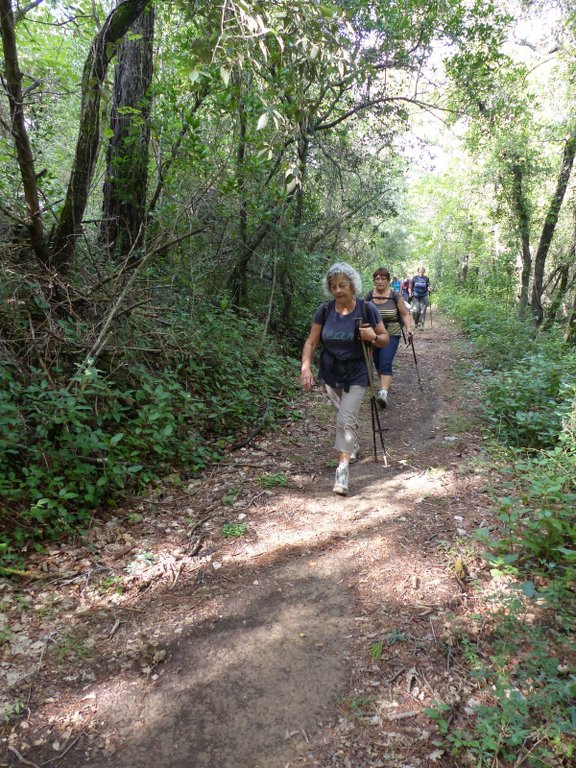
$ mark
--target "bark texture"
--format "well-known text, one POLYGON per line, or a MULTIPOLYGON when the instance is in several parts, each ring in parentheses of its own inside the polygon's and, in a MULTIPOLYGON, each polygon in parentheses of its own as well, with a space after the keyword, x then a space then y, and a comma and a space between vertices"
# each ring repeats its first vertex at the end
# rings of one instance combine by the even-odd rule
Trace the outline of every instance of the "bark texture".
POLYGON ((30 236, 32 248, 38 259, 45 265, 48 260, 48 254, 43 227, 33 153, 26 128, 23 102, 22 75, 19 65, 16 41, 14 17, 10 0, 0 0, 0 32, 2 40, 7 94, 9 102, 12 134, 22 181, 27 217, 25 224, 30 236))
POLYGON ((133 37, 127 38, 121 43, 115 72, 114 95, 110 121, 112 136, 107 149, 106 176, 103 191, 103 218, 101 232, 101 240, 109 252, 120 258, 124 257, 134 248, 138 248, 144 233, 148 171, 150 128, 149 121, 151 106, 150 89, 153 71, 154 8, 149 7, 134 23, 131 30, 133 37))
POLYGON ((85 64, 82 79, 82 101, 78 136, 75 157, 64 204, 52 251, 52 263, 57 269, 66 270, 74 259, 76 237, 80 231, 100 145, 100 110, 102 86, 111 58, 115 53, 117 44, 148 6, 150 0, 123 0, 109 15, 100 31, 95 37, 85 64))
POLYGON ((543 228, 534 262, 534 277, 532 291, 531 309, 536 325, 540 325, 544 318, 544 309, 542 303, 544 272, 546 261, 571 173, 576 150, 576 134, 573 133, 565 143, 562 161, 555 192, 551 201, 543 228))

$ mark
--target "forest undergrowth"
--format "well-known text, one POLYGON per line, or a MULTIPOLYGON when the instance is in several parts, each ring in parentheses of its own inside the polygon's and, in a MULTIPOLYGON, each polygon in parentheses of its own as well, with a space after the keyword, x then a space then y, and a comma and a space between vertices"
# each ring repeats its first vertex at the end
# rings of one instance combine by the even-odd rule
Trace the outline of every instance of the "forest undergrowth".
MULTIPOLYGON (((445 542, 445 557, 464 594, 470 594, 467 611, 457 610, 438 635, 432 630, 435 652, 441 651, 457 668, 466 694, 453 695, 431 676, 421 678, 443 693, 435 700, 423 685, 425 712, 437 730, 433 747, 428 748, 429 765, 516 768, 520 766, 568 768, 574 761, 575 684, 573 528, 574 474, 574 417, 570 409, 571 361, 559 359, 550 377, 527 376, 528 362, 495 345, 491 332, 494 317, 470 298, 448 308, 468 332, 474 352, 466 354, 462 385, 484 394, 483 417, 486 431, 482 461, 482 484, 491 497, 492 510, 475 534, 445 542), (550 410, 557 424, 556 438, 535 424, 531 431, 526 413, 542 420, 550 410), (477 580, 482 553, 491 577, 488 586, 477 580), (518 369, 504 367, 506 359, 518 363, 518 369), (491 350, 493 368, 482 350, 491 350)), ((206 515, 192 522, 193 511, 185 506, 182 519, 171 520, 169 511, 178 495, 178 471, 170 466, 149 496, 150 510, 143 514, 136 498, 133 507, 123 505, 125 520, 117 527, 113 505, 106 510, 103 524, 92 523, 86 536, 75 531, 71 541, 82 560, 70 570, 88 569, 89 586, 81 590, 84 597, 130 600, 167 578, 167 592, 187 585, 179 560, 162 549, 156 551, 153 537, 137 546, 140 526, 165 528, 177 539, 188 525, 192 533, 185 551, 189 559, 222 541, 239 541, 251 530, 246 518, 232 520, 231 511, 262 503, 261 521, 267 520, 273 497, 284 487, 289 498, 301 473, 311 470, 309 457, 293 454, 290 465, 281 459, 263 464, 259 452, 242 471, 256 472, 252 488, 232 476, 223 483, 191 478, 190 488, 206 488, 206 515), (127 559, 127 574, 107 567, 108 554, 127 559), (102 543, 107 554, 103 561, 98 553, 102 543), (259 469, 247 469, 253 461, 259 469)), ((343 705, 343 724, 360 724, 361 748, 347 732, 331 759, 334 765, 348 765, 353 747, 364 756, 358 765, 378 765, 378 748, 369 744, 374 730, 373 696, 362 690, 343 705)), ((59 626, 54 639, 48 641, 50 667, 70 666, 68 677, 93 654, 87 640, 59 626)), ((403 670, 411 666, 402 655, 411 642, 416 643, 415 629, 393 628, 371 640, 368 658, 360 659, 357 670, 383 663, 398 647, 403 670)), ((21 547, 19 568, 57 567, 59 546, 37 540, 37 547, 21 547)), ((3 703, 4 733, 27 734, 18 727, 30 717, 31 701, 14 696, 3 703)), ((74 592, 51 600, 45 590, 41 600, 28 597, 23 589, 21 608, 24 616, 30 598, 44 620, 66 609, 74 592)), ((135 637, 126 664, 136 663, 153 675, 163 649, 153 646, 145 647, 135 637)), ((548 349, 560 355, 563 347, 555 342, 530 346, 530 338, 525 339, 528 360, 548 349)), ((289 397, 289 421, 281 428, 288 439, 302 415, 289 397)), ((8 623, 2 626, 2 643, 7 649, 22 630, 8 623)), ((470 421, 455 412, 450 418, 450 431, 470 430, 470 421)), ((204 565, 196 574, 191 595, 197 613, 198 589, 202 590, 204 565)), ((418 693, 420 673, 409 680, 411 696, 418 693)), ((86 613, 98 623, 101 610, 88 607, 86 613)), ((12 587, 7 614, 19 603, 12 587)), ((119 621, 105 631, 112 643, 119 621)), ((322 758, 311 756, 309 765, 323 765, 322 758)), ((11 574, 16 588, 25 574, 11 574)), ((75 591, 75 576, 71 576, 66 588, 75 591)), ((70 745, 58 738, 54 743, 63 750, 70 745)), ((139 617, 139 604, 128 602, 139 617)), ((398 732, 403 730, 401 721, 393 723, 398 732)), ((518 339, 511 328, 509 343, 518 339)), ((416 743, 406 749, 415 756, 416 743)), ((378 559, 375 542, 370 553, 378 559)), ((458 504, 469 505, 464 495, 458 504)), ((455 509, 446 511, 450 520, 455 509)))
POLYGON ((576 358, 573 350, 552 333, 534 334, 530 327, 482 300, 464 297, 444 301, 444 305, 472 340, 479 355, 468 374, 483 381, 483 410, 487 433, 491 438, 491 461, 502 482, 490 488, 497 525, 476 531, 476 540, 482 545, 493 575, 509 580, 516 586, 500 611, 495 611, 490 654, 479 653, 470 637, 462 636, 461 647, 472 677, 480 679, 493 694, 491 703, 476 707, 474 729, 458 727, 448 715, 450 708, 443 704, 431 711, 454 754, 474 759, 477 766, 570 766, 576 759, 576 645, 573 640, 576 611, 576 529, 573 512, 576 499, 576 358))

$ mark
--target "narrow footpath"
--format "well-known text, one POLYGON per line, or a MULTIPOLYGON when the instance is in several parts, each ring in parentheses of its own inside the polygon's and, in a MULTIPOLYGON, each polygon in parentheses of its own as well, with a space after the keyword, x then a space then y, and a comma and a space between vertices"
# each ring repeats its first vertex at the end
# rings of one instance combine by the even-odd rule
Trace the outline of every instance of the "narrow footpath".
POLYGON ((389 466, 374 462, 368 397, 363 404, 360 459, 351 469, 350 495, 344 499, 331 494, 334 472, 333 413, 319 388, 299 396, 275 430, 259 436, 197 481, 172 477, 148 497, 136 500, 117 517, 95 522, 88 540, 67 543, 30 558, 35 578, 22 583, 0 582, 0 629, 7 626, 0 667, 1 706, 11 717, 3 724, 0 766, 87 768, 414 768, 458 765, 439 747, 437 727, 424 711, 435 701, 464 702, 475 694, 453 641, 476 599, 470 580, 481 579, 485 569, 470 540, 471 531, 487 522, 489 504, 473 380, 465 375, 469 349, 454 327, 436 314, 414 340, 423 388, 421 393, 411 350, 399 350, 389 408, 381 412, 389 466), (466 579, 458 567, 465 549, 466 579))

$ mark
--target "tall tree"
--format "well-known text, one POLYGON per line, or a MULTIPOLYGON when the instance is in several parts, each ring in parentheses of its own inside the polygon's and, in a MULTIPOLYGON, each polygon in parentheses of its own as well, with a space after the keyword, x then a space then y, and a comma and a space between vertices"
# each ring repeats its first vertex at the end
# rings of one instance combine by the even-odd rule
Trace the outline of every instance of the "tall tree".
POLYGON ((546 261, 554 233, 557 225, 561 207, 569 181, 576 152, 576 124, 564 145, 562 160, 555 191, 552 197, 542 229, 538 248, 534 261, 534 278, 533 282, 531 307, 535 324, 540 325, 544 318, 544 309, 542 303, 542 296, 544 289, 544 272, 546 261))
POLYGON ((20 69, 16 41, 14 14, 10 0, 0 0, 0 31, 2 39, 6 80, 6 90, 10 107, 11 133, 14 140, 17 159, 21 174, 27 217, 24 223, 29 232, 32 247, 37 258, 44 264, 48 263, 50 256, 45 238, 34 158, 26 126, 24 110, 24 99, 22 85, 22 73, 20 69))
POLYGON ((153 63, 154 9, 151 5, 135 21, 119 47, 115 69, 113 100, 110 121, 110 138, 107 151, 105 180, 103 191, 103 207, 101 239, 108 251, 121 258, 139 245, 144 233, 148 171, 150 131, 151 91, 153 63))
POLYGON ((50 256, 51 265, 58 270, 66 270, 72 263, 76 247, 76 239, 80 231, 100 145, 100 120, 102 87, 107 73, 109 63, 116 52, 116 47, 149 4, 150 0, 121 0, 119 4, 110 12, 101 29, 95 37, 86 60, 82 77, 82 99, 75 156, 67 191, 50 256))

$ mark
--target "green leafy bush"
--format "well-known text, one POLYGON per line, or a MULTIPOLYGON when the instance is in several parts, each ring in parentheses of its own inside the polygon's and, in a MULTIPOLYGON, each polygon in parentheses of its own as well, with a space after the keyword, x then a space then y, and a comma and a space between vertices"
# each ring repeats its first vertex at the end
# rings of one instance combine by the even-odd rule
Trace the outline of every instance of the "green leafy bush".
POLYGON ((6 562, 16 557, 14 548, 26 541, 50 538, 86 526, 97 508, 115 503, 119 494, 134 492, 177 468, 194 474, 216 460, 241 432, 252 428, 256 420, 273 418, 283 411, 283 402, 293 395, 297 383, 293 361, 279 357, 269 348, 262 354, 262 328, 253 320, 222 312, 205 315, 172 367, 154 368, 140 364, 122 367, 114 376, 92 366, 79 371, 68 382, 62 372, 59 385, 54 384, 58 371, 34 370, 28 381, 6 366, 0 368, 0 502, 3 508, 3 529, 0 535, 0 554, 6 562))
POLYGON ((466 334, 473 339, 475 348, 482 361, 483 381, 485 388, 485 411, 487 420, 503 443, 522 448, 549 448, 557 443, 566 420, 572 409, 576 392, 576 356, 573 349, 563 343, 556 329, 538 334, 531 323, 521 318, 498 301, 482 296, 471 296, 464 293, 442 295, 442 307, 456 319, 466 334))
POLYGON ((494 427, 502 441, 517 447, 532 448, 550 447, 557 443, 565 422, 572 410, 576 387, 576 356, 570 352, 554 356, 545 352, 524 356, 515 367, 488 378, 486 382, 485 408, 488 420, 494 427))
POLYGON ((550 451, 541 451, 535 456, 517 460, 512 467, 514 478, 515 492, 499 499, 495 508, 500 523, 497 538, 492 538, 485 529, 477 534, 489 550, 486 556, 498 573, 513 574, 522 585, 523 592, 530 597, 537 596, 565 616, 563 623, 567 626, 573 624, 576 607, 576 525, 573 514, 576 503, 576 453, 558 446, 550 451))
POLYGON ((499 301, 482 296, 472 296, 457 292, 441 296, 442 308, 456 320, 466 334, 474 340, 475 347, 486 369, 493 371, 505 370, 513 366, 520 358, 538 351, 542 344, 541 340, 536 338, 533 326, 522 320, 499 301))
POLYGON ((445 738, 447 748, 455 756, 464 757, 467 765, 488 766, 499 764, 503 760, 506 765, 528 765, 540 768, 552 765, 571 765, 576 753, 574 734, 576 715, 574 700, 576 692, 576 678, 563 663, 550 654, 548 632, 525 624, 518 616, 512 614, 499 626, 490 657, 477 655, 476 644, 466 637, 462 638, 463 651, 471 668, 471 676, 477 679, 482 691, 490 691, 490 700, 475 705, 472 716, 467 717, 470 727, 449 728, 449 714, 451 707, 443 702, 438 702, 426 711, 438 723, 441 735, 445 738))

